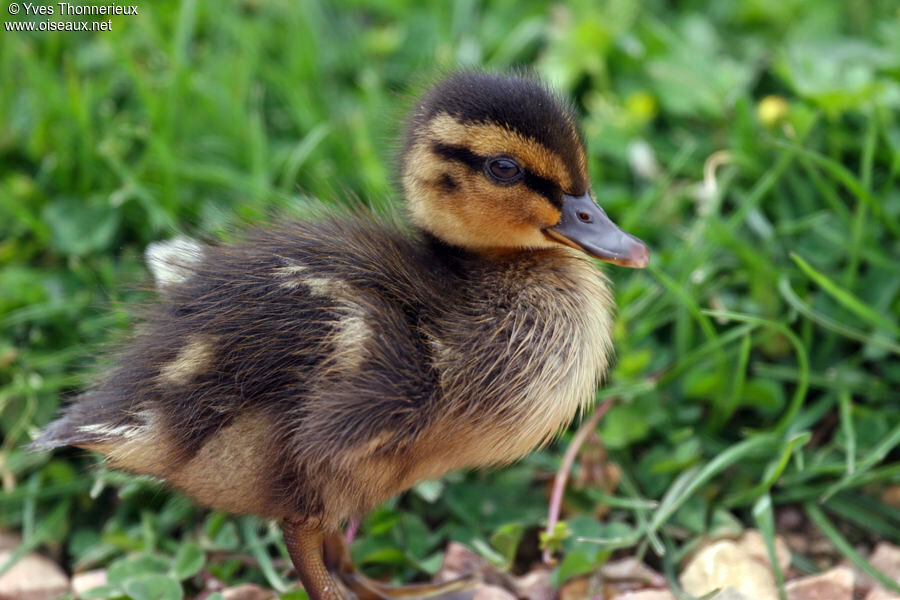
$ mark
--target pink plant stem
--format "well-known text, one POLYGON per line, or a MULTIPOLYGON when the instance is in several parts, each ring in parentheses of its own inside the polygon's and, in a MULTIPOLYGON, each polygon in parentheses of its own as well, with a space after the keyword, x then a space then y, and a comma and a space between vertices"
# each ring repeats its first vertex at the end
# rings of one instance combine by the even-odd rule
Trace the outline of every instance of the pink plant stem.
POLYGON ((345 534, 344 540, 347 545, 351 544, 355 538, 359 528, 360 524, 360 518, 353 518, 348 522, 347 527, 345 534))
MULTIPOLYGON (((593 431, 598 423, 610 408, 614 401, 613 397, 603 401, 600 405, 596 406, 594 411, 582 424, 576 432, 563 457, 560 467, 555 476, 548 512, 548 522, 546 532, 548 536, 552 535, 558 521, 561 508, 563 494, 566 486, 570 471, 580 448, 588 435, 593 431)), ((544 549, 542 556, 543 562, 548 566, 553 564, 553 558, 549 549, 544 549)))

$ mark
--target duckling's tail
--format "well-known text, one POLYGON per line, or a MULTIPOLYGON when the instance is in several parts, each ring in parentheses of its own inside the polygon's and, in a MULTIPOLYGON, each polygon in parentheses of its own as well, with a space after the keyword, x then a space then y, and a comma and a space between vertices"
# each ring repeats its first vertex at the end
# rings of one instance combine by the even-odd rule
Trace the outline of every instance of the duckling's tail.
POLYGON ((72 438, 73 428, 71 420, 64 416, 48 424, 40 433, 38 437, 29 444, 27 448, 31 451, 47 451, 70 444, 67 440, 72 438))
POLYGON ((60 417, 46 426, 40 433, 37 438, 28 445, 28 449, 32 451, 45 451, 69 445, 85 447, 97 443, 103 436, 99 435, 103 430, 103 402, 94 393, 87 393, 78 397, 64 409, 60 417))

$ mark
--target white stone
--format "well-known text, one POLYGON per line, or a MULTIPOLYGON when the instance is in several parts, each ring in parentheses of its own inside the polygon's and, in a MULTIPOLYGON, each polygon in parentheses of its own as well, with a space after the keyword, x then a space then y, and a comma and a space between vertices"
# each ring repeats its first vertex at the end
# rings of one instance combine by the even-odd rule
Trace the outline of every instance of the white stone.
MULTIPOLYGON (((756 530, 747 530, 738 541, 738 545, 752 556, 771 568, 768 551, 762 534, 756 530)), ((774 544, 777 562, 783 573, 790 567, 791 559, 791 554, 787 544, 780 536, 775 536, 774 544)))
MULTIPOLYGON (((0 576, 0 600, 50 600, 68 592, 70 588, 68 578, 59 566, 47 558, 35 553, 25 555, 8 570, 0 576)), ((4 564, 12 554, 8 551, 2 551, 0 555, 0 564, 4 564)))
POLYGON ((879 587, 869 591, 864 600, 900 600, 900 594, 899 594, 885 590, 884 588, 879 587))
POLYGON ((485 585, 477 588, 473 597, 472 600, 516 600, 516 596, 502 587, 491 585, 485 585))
POLYGON ((276 597, 274 592, 254 584, 243 584, 222 590, 221 592, 225 600, 270 600, 276 597))
POLYGON ((71 581, 72 590, 76 597, 80 597, 85 592, 94 588, 107 584, 107 573, 105 569, 97 569, 80 573, 74 574, 71 581))
POLYGON ((616 596, 611 600, 675 600, 675 596, 672 592, 665 590, 642 590, 638 591, 631 591, 616 596))
POLYGON ((886 542, 880 542, 870 556, 869 561, 873 566, 898 583, 900 583, 900 547, 886 542))
POLYGON ((556 596, 556 592, 551 582, 551 573, 550 569, 544 568, 538 568, 520 577, 516 578, 515 583, 516 595, 523 600, 553 600, 556 596))
POLYGON ((627 557, 619 560, 609 561, 603 564, 600 569, 601 576, 607 579, 620 581, 623 580, 630 580, 639 581, 651 587, 662 587, 666 585, 666 580, 664 576, 650 568, 634 557, 627 557))
POLYGON ((722 588, 731 587, 750 600, 777 600, 779 596, 773 575, 769 569, 736 543, 728 539, 711 544, 699 551, 684 569, 680 577, 681 585, 687 593, 697 596, 701 596, 722 588))
POLYGON ((797 579, 787 582, 786 589, 788 600, 852 600, 855 576, 853 570, 846 566, 841 566, 822 573, 797 579))

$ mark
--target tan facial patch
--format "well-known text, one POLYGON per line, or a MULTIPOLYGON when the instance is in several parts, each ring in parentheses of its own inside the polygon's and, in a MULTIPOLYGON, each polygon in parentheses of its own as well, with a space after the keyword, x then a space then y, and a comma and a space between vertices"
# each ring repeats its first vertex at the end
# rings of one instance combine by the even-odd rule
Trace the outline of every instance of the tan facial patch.
MULTIPOLYGON (((587 179, 585 154, 580 146, 577 152, 577 165, 566 164, 559 155, 534 139, 523 135, 501 124, 460 122, 447 112, 433 117, 415 137, 404 158, 403 184, 412 221, 446 242, 482 252, 504 251, 510 249, 555 247, 559 244, 545 235, 543 230, 558 224, 561 212, 551 201, 521 181, 508 185, 500 185, 488 178, 481 170, 454 158, 440 155, 435 150, 435 144, 462 148, 480 157, 507 155, 518 161, 524 169, 559 186, 564 193, 580 193, 587 179)), ((572 136, 577 135, 572 124, 572 136)))
POLYGON ((206 372, 212 364, 215 354, 215 345, 212 338, 196 336, 189 339, 187 344, 181 349, 175 359, 160 369, 160 377, 167 383, 177 385, 186 384, 196 377, 206 372))
POLYGON ((556 244, 544 236, 540 229, 557 224, 560 212, 545 198, 521 183, 508 186, 500 186, 490 181, 480 172, 473 172, 467 165, 440 157, 433 153, 426 139, 414 145, 407 154, 404 182, 409 210, 413 222, 447 242, 470 249, 551 247, 556 244), (441 180, 448 175, 454 182, 454 188, 451 192, 441 187, 441 180))

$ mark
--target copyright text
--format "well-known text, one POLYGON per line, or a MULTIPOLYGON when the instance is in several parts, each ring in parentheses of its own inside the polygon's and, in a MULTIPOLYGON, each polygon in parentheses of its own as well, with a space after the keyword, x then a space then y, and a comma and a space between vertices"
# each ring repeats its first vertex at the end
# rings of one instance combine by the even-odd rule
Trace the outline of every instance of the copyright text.
POLYGON ((137 5, 120 5, 116 4, 96 5, 80 5, 67 2, 59 2, 54 5, 37 4, 25 2, 26 3, 10 3, 9 8, 9 13, 14 16, 24 10, 24 14, 30 16, 51 16, 57 14, 64 16, 101 15, 135 15, 139 14, 137 5))
POLYGON ((10 16, 29 17, 30 20, 4 22, 5 31, 112 31, 112 19, 96 21, 64 20, 53 20, 52 17, 118 16, 140 15, 138 6, 111 3, 94 5, 68 2, 58 2, 51 4, 41 4, 33 2, 11 2, 8 6, 8 12, 10 16), (43 19, 39 17, 51 17, 43 19))

